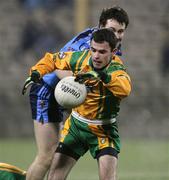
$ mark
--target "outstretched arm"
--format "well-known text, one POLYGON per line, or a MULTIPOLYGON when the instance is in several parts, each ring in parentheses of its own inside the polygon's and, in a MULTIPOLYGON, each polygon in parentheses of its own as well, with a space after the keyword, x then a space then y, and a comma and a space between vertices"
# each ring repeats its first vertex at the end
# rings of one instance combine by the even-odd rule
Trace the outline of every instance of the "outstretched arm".
POLYGON ((61 70, 57 69, 56 71, 55 69, 55 72, 58 78, 59 76, 59 79, 63 79, 65 77, 74 75, 73 74, 73 72, 68 70, 63 70, 65 71, 61 70))
MULTIPOLYGON (((23 87, 22 92, 23 96, 26 92, 26 91, 31 84, 35 83, 39 83, 41 82, 41 78, 46 74, 52 72, 56 69, 66 70, 70 70, 69 62, 69 56, 71 56, 71 52, 70 54, 68 53, 66 57, 67 58, 61 58, 61 54, 59 53, 54 54, 48 53, 46 53, 44 57, 35 65, 31 68, 29 76, 26 80, 23 87)), ((71 75, 71 73, 67 71, 64 73, 60 73, 62 72, 58 70, 58 73, 61 79, 62 78, 65 76, 71 75)))

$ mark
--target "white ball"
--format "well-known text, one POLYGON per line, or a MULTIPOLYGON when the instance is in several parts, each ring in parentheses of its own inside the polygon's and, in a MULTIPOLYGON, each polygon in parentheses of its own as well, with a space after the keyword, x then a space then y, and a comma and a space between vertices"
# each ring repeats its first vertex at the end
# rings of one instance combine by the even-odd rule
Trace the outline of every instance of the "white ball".
POLYGON ((78 83, 80 82, 76 82, 74 81, 75 77, 71 76, 69 76, 60 80, 56 86, 55 89, 54 93, 56 101, 62 106, 66 108, 73 108, 78 106, 84 102, 87 95, 87 93, 86 86, 83 84, 78 83))

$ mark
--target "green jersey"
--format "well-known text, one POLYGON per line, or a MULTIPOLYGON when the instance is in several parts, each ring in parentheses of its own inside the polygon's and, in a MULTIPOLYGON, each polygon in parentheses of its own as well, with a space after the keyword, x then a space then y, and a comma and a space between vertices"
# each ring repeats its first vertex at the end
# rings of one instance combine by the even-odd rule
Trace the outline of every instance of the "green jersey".
POLYGON ((8 164, 4 163, 0 163, 0 180, 25 180, 26 178, 26 171, 24 171, 15 166, 8 164))

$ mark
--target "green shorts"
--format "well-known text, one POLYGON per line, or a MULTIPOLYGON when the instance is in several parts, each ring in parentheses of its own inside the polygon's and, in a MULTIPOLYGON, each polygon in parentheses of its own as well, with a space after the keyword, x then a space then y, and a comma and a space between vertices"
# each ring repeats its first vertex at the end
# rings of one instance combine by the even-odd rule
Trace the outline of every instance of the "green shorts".
POLYGON ((117 122, 111 123, 113 124, 101 125, 97 125, 89 124, 82 122, 78 120, 75 117, 71 116, 66 120, 63 130, 62 129, 61 134, 60 143, 56 151, 65 154, 74 158, 74 159, 78 159, 81 155, 82 156, 89 150, 93 158, 98 158, 102 155, 108 154, 117 157, 117 156, 120 151, 120 138, 118 133, 118 129, 117 122))

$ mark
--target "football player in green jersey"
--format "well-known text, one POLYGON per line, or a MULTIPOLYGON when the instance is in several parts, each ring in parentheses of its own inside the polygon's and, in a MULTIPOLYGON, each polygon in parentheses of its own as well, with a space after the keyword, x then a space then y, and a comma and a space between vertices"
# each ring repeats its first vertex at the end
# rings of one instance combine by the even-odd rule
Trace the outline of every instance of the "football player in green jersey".
POLYGON ((131 90, 131 83, 130 78, 126 71, 126 69, 120 59, 116 54, 118 40, 112 30, 107 28, 103 28, 94 32, 91 37, 90 50, 75 52, 56 53, 54 54, 46 53, 45 57, 40 60, 36 65, 31 68, 29 80, 36 83, 40 83, 41 78, 46 74, 51 72, 56 69, 67 70, 71 70, 79 83, 84 83, 89 90, 86 99, 83 104, 73 109, 71 114, 67 120, 61 133, 61 138, 53 159, 49 174, 49 180, 61 180, 66 178, 72 168, 80 157, 84 155, 89 150, 93 158, 97 159, 99 170, 99 174, 100 180, 110 179, 112 180, 116 180, 117 159, 120 151, 120 139, 118 131, 118 127, 116 118, 119 112, 121 100, 129 95, 131 90))
POLYGON ((15 166, 5 163, 0 163, 0 180, 25 180, 26 178, 26 171, 23 170, 15 166))

